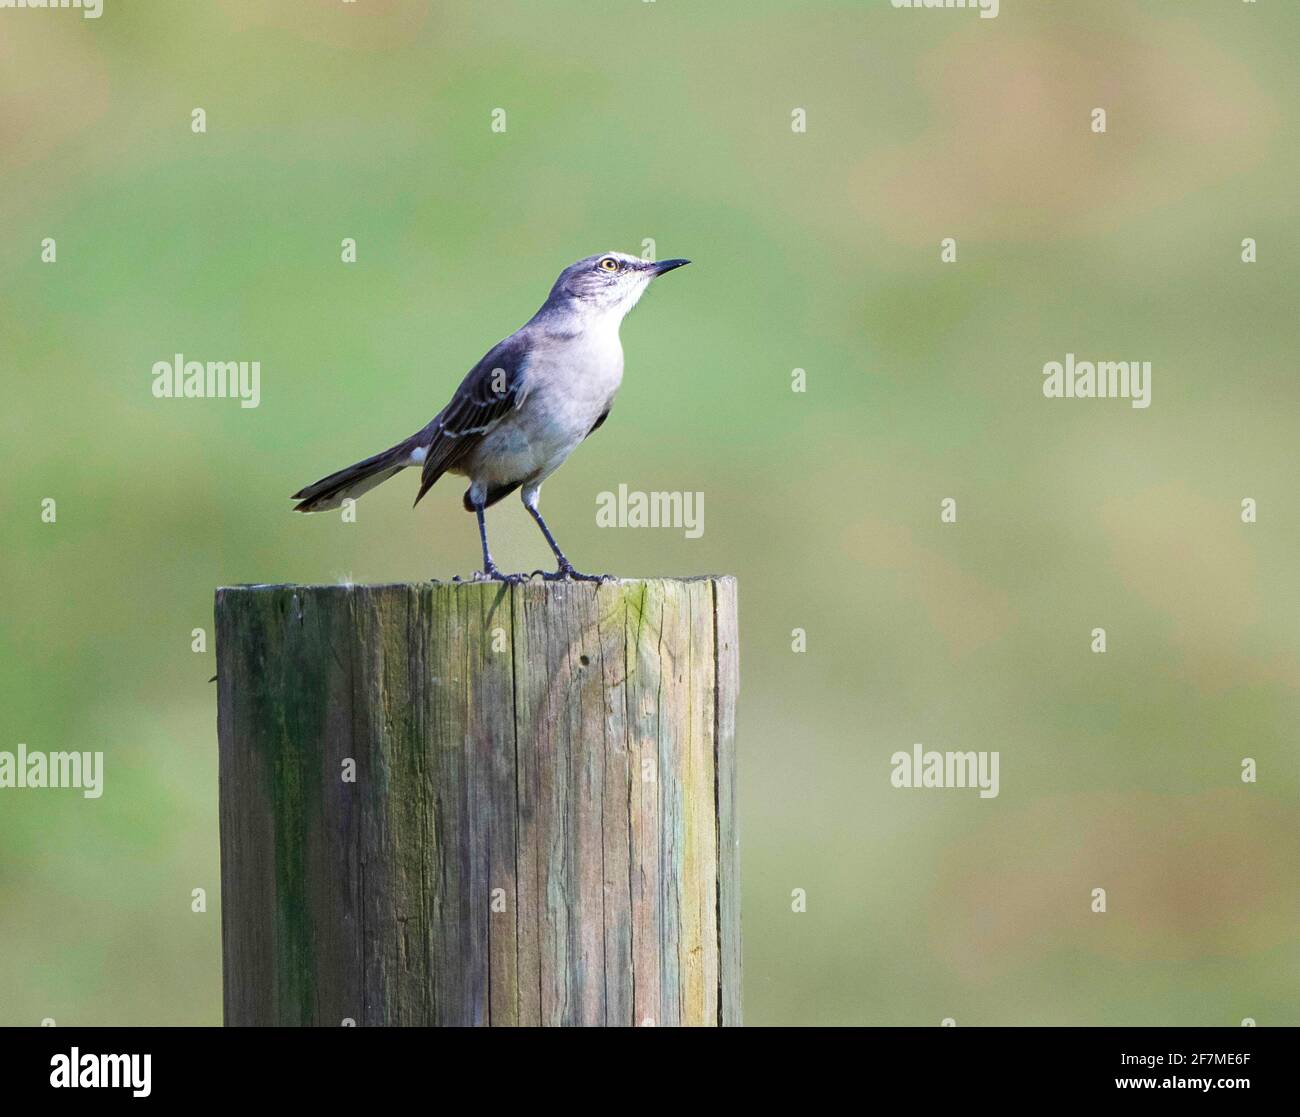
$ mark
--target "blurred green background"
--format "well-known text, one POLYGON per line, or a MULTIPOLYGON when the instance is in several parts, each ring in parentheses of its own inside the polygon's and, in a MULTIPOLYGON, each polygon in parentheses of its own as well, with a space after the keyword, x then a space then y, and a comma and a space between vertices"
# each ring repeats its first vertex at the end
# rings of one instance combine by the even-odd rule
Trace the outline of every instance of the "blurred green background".
MULTIPOLYGON (((1300 829, 1297 806, 1300 665, 1297 210, 1300 4, 1271 0, 1004 2, 996 20, 961 11, 896 11, 884 0, 425 3, 415 0, 108 0, 98 22, 71 11, 0 11, 0 430, 3 434, 0 748, 103 750, 106 793, 0 790, 0 1024, 217 1024, 221 1011, 212 589, 231 582, 415 580, 471 572, 479 554, 455 479, 410 511, 416 479, 406 475, 361 500, 357 522, 290 515, 288 493, 417 429, 482 353, 533 313, 562 265, 607 248, 693 258, 695 265, 657 284, 623 326, 627 376, 611 420, 545 488, 547 518, 579 567, 639 575, 734 572, 741 584, 742 690, 739 722, 746 1019, 751 1024, 1182 1024, 1300 1024, 1300 829), (1041 367, 1066 355, 1153 362, 1153 405, 1043 399, 1041 367), (893 789, 889 755, 912 747, 1001 752, 1001 795, 893 789), (198 360, 260 360, 262 403, 153 398, 150 367, 178 352, 198 360), (706 532, 596 529, 595 493, 618 487, 704 491, 706 532), (359 262, 340 263, 341 238, 357 238, 359 262), (1259 263, 1240 262, 1242 238, 1258 238, 1259 263), (940 524, 942 498, 958 500, 959 522, 940 524), (1108 889, 1108 913, 1090 913, 1092 888, 1108 889), (57 264, 39 262, 42 238, 57 238, 57 264), (1241 523, 1242 498, 1258 500, 1259 523, 1241 523), (1257 759, 1259 783, 1240 782, 1244 756, 1257 759), (1089 131, 1095 106, 1108 109, 1108 133, 1089 131), (1096 626, 1107 628, 1109 652, 1088 650, 1096 626), (946 236, 958 239, 957 263, 938 260, 946 236), (189 910, 196 887, 209 890, 207 914, 189 910), (191 133, 192 108, 206 109, 208 133, 191 133)), ((489 513, 497 559, 514 570, 547 564, 545 544, 513 498, 489 513)))

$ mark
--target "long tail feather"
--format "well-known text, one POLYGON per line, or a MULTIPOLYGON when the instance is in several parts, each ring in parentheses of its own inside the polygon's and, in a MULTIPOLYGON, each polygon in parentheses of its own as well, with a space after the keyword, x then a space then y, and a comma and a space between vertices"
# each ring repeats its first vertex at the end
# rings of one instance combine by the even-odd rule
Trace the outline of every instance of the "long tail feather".
POLYGON ((302 489, 291 497, 299 502, 293 510, 301 512, 317 512, 339 508, 345 499, 358 497, 395 475, 411 464, 409 440, 330 475, 302 489))

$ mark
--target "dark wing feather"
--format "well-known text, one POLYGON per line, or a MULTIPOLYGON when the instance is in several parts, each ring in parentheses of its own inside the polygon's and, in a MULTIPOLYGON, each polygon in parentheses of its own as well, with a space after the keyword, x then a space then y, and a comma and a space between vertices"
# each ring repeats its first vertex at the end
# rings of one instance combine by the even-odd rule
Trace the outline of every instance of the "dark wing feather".
POLYGON ((607 408, 598 418, 590 429, 585 437, 590 437, 595 431, 599 429, 609 416, 612 406, 607 408))
POLYGON ((522 403, 526 390, 524 382, 529 346, 526 338, 517 333, 499 343, 483 357, 465 377, 452 399, 417 438, 416 445, 428 445, 422 471, 422 483, 416 498, 416 504, 442 474, 454 466, 507 414, 522 403))

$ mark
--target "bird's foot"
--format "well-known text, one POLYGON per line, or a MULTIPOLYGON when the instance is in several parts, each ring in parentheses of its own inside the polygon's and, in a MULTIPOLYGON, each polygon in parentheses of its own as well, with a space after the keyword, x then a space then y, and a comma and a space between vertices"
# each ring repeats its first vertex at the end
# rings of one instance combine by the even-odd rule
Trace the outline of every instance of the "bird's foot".
POLYGON ((489 564, 484 570, 475 572, 472 578, 473 582, 487 582, 492 581, 510 584, 518 584, 526 581, 527 576, 523 574, 506 574, 502 572, 493 564, 489 564))
POLYGON ((561 564, 558 570, 551 572, 540 570, 534 571, 533 576, 539 576, 546 581, 576 581, 595 582, 616 581, 615 577, 609 574, 595 575, 582 573, 576 570, 566 559, 561 564))

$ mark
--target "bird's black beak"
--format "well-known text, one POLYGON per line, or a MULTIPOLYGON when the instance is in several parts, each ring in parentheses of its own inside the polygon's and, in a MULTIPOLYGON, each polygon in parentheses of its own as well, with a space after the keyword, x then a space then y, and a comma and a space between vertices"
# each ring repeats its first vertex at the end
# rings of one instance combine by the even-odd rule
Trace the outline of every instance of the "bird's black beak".
POLYGON ((670 271, 690 263, 690 260, 678 258, 679 259, 671 259, 657 262, 652 265, 653 272, 656 277, 670 271))

